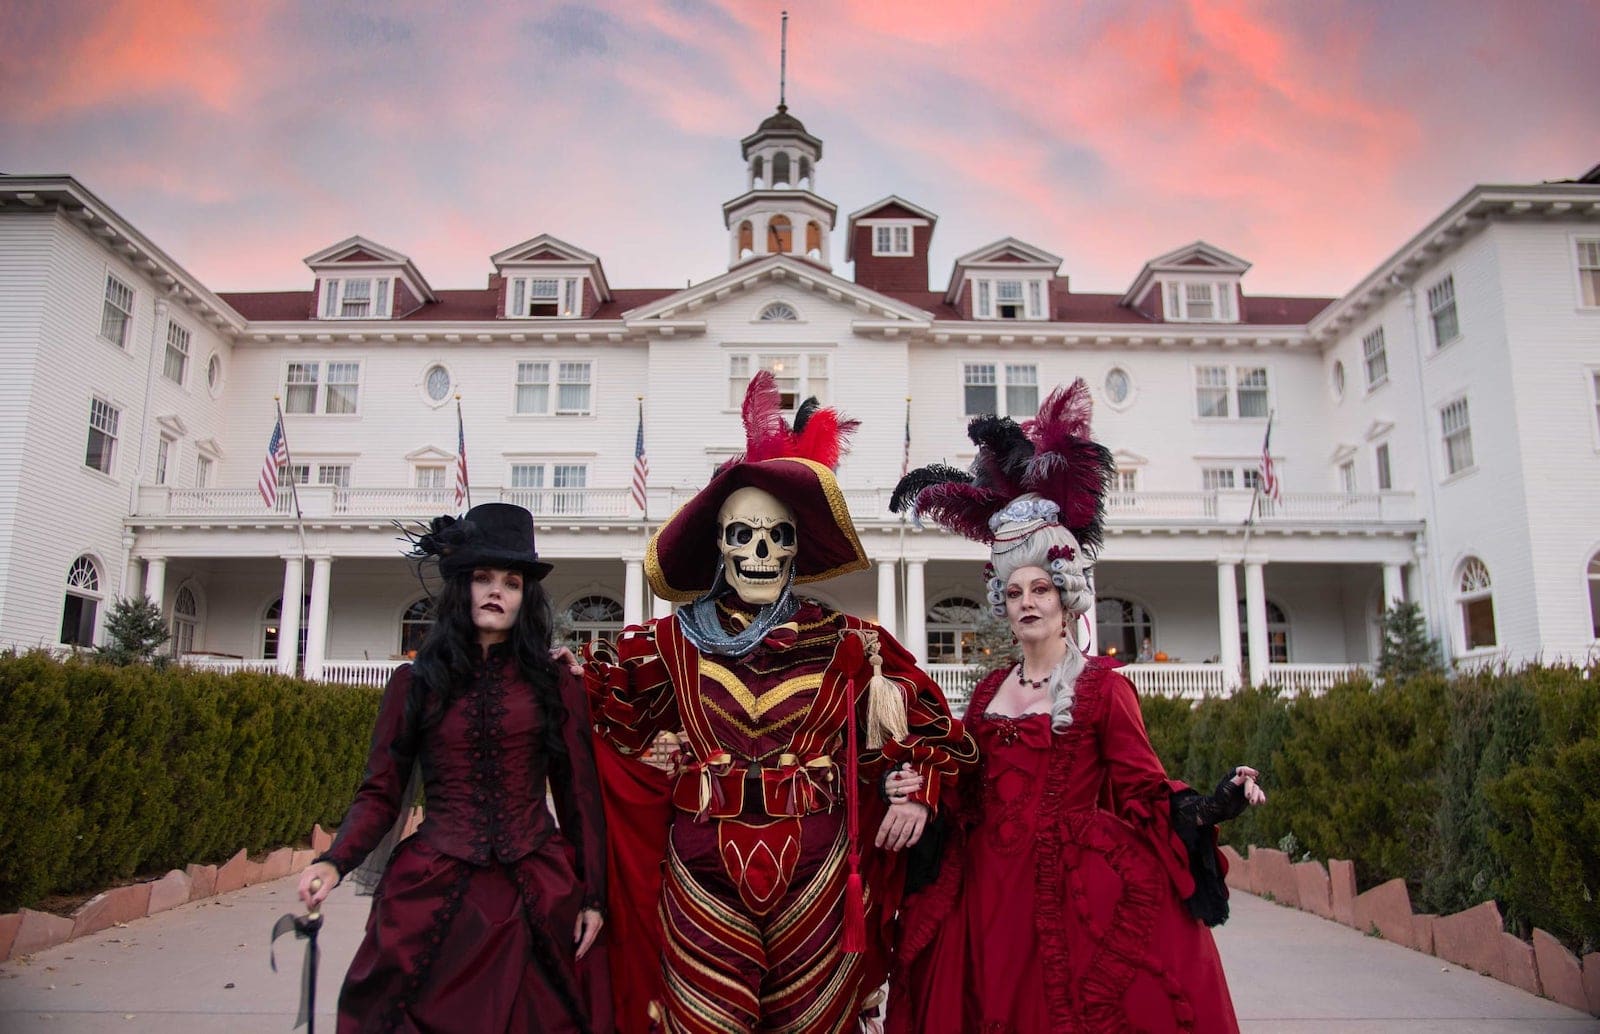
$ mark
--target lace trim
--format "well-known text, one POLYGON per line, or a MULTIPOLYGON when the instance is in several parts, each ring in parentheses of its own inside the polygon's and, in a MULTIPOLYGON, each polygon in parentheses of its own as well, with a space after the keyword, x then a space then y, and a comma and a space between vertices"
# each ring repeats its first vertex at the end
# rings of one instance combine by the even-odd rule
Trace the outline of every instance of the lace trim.
POLYGON ((417 1001, 442 948, 447 935, 462 905, 473 870, 469 864, 457 862, 462 870, 453 883, 446 889, 442 903, 436 908, 430 920, 421 951, 417 954, 413 970, 401 981, 402 992, 385 1013, 378 1027, 379 1031, 390 1032, 398 1030, 410 1009, 417 1001))

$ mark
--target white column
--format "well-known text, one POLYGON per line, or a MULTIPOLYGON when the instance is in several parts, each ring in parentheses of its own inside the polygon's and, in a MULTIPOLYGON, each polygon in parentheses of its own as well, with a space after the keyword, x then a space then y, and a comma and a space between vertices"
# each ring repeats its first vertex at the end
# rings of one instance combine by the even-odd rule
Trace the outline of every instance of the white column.
POLYGON ((918 665, 925 665, 927 661, 926 609, 924 572, 926 560, 906 558, 905 636, 902 643, 912 654, 918 665))
POLYGON ((1402 565, 1396 564, 1384 564, 1383 569, 1383 598, 1382 605, 1385 611, 1405 601, 1403 569, 1402 565))
POLYGON ((671 615, 673 609, 673 605, 671 601, 658 596, 652 596, 652 617, 657 618, 664 618, 671 615))
POLYGON ((164 612, 164 601, 166 568, 167 562, 165 557, 153 557, 147 559, 144 589, 144 595, 151 599, 164 612))
POLYGON ((313 561, 313 569, 308 618, 305 678, 319 681, 323 676, 327 645, 331 571, 331 557, 315 557, 313 561))
POLYGON ((1090 606, 1081 619, 1074 619, 1080 625, 1086 623, 1087 629, 1086 635, 1080 635, 1081 629, 1074 627, 1073 634, 1079 645, 1086 655, 1092 656, 1098 653, 1097 602, 1097 588, 1091 571, 1089 578, 1090 594, 1090 606))
POLYGON ((877 564, 878 574, 877 609, 877 622, 893 636, 898 637, 896 606, 896 572, 897 560, 879 560, 877 564))
POLYGON ((1246 561, 1245 569, 1247 633, 1249 649, 1249 676, 1251 684, 1259 686, 1265 684, 1269 657, 1268 635, 1264 588, 1264 564, 1260 561, 1246 561))
POLYGON ((1220 560, 1217 564, 1218 582, 1218 620, 1220 647, 1218 657, 1223 669, 1224 684, 1230 692, 1241 685, 1241 663, 1238 615, 1237 562, 1220 560))
POLYGON ((298 555, 284 558, 285 570, 278 633, 277 671, 282 674, 294 676, 296 668, 302 598, 304 594, 304 559, 298 555))
POLYGON ((624 558, 625 568, 625 577, 623 611, 624 626, 641 624, 643 620, 644 602, 644 584, 642 564, 642 558, 624 558))

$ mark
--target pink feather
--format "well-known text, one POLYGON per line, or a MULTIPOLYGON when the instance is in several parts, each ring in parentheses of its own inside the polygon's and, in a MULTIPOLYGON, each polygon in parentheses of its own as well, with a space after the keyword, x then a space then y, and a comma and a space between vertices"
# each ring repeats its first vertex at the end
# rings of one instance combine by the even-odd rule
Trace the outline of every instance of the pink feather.
POLYGON ((1009 501, 1008 496, 974 484, 953 482, 931 486, 917 494, 914 505, 919 518, 929 520, 967 538, 987 543, 993 541, 993 534, 988 525, 988 519, 1009 501))
POLYGON ((742 407, 742 417, 746 434, 745 461, 754 462, 783 455, 789 443, 788 429, 781 410, 781 399, 772 372, 761 369, 751 378, 742 407))

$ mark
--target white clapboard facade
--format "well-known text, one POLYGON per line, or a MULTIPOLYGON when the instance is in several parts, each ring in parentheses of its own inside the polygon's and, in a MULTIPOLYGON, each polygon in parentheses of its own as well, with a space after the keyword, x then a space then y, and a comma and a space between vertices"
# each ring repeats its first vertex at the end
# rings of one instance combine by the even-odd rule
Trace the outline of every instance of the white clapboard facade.
POLYGON ((815 587, 815 596, 888 625, 951 686, 960 686, 981 590, 982 549, 937 530, 905 525, 886 506, 904 463, 968 462, 967 418, 990 410, 1026 418, 1052 386, 1082 375, 1096 394, 1096 431, 1119 461, 1107 541, 1094 572, 1098 604, 1087 636, 1101 652, 1160 657, 1130 669, 1145 690, 1193 696, 1260 681, 1313 689, 1375 659, 1384 600, 1417 600, 1452 659, 1465 664, 1591 657, 1600 639, 1600 178, 1472 189, 1339 299, 1251 295, 1247 261, 1202 241, 1151 259, 1121 295, 1076 294, 1049 243, 1004 237, 935 271, 926 256, 939 216, 893 194, 843 216, 816 185, 823 144, 782 108, 742 142, 744 189, 723 207, 729 271, 681 290, 612 286, 598 252, 536 233, 486 258, 486 288, 438 289, 424 276, 425 260, 355 236, 310 255, 302 291, 217 295, 72 177, 0 176, 0 641, 23 647, 99 642, 111 600, 144 592, 160 602, 174 629, 174 649, 192 663, 294 670, 337 681, 378 682, 416 641, 425 595, 400 553, 395 524, 453 510, 459 396, 474 502, 505 498, 534 510, 553 603, 578 634, 601 634, 661 610, 642 575, 648 533, 742 444, 737 404, 751 371, 769 367, 793 400, 814 394, 863 422, 839 476, 874 569, 815 587), (293 461, 270 508, 256 487, 279 399, 293 461), (640 412, 651 473, 644 510, 629 497, 640 412), (1257 493, 1269 414, 1277 497, 1257 493))

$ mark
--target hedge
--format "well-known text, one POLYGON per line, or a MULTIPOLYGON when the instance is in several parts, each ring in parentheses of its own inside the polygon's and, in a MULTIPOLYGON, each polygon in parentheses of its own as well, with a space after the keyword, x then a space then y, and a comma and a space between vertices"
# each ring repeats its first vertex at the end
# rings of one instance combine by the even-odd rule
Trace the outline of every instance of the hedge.
POLYGON ((360 778, 380 694, 376 690, 335 686, 255 673, 218 674, 181 668, 117 667, 78 660, 58 661, 37 653, 0 655, 0 740, 8 755, 0 780, 0 913, 32 905, 51 895, 94 891, 128 878, 194 863, 217 863, 244 848, 253 853, 301 840, 315 823, 333 824, 343 815, 360 778))
POLYGON ((1315 697, 1285 698, 1274 689, 1248 690, 1194 706, 1153 697, 1140 701, 1151 740, 1171 774, 1207 791, 1237 763, 1259 767, 1270 802, 1222 827, 1225 842, 1285 848, 1293 857, 1352 859, 1363 889, 1397 877, 1404 879, 1418 911, 1451 913, 1494 898, 1513 928, 1524 935, 1538 925, 1582 953, 1600 948, 1600 665, 1420 677, 1392 686, 1353 681, 1315 697))

